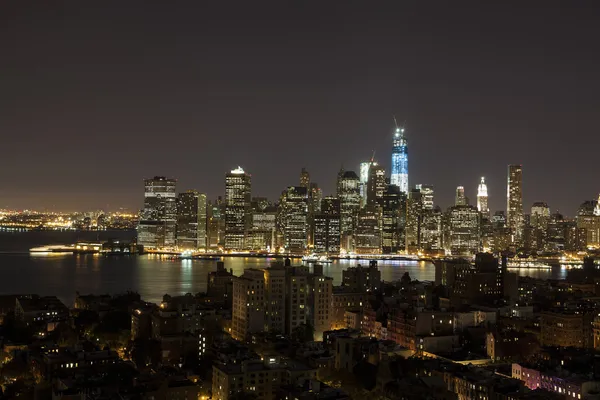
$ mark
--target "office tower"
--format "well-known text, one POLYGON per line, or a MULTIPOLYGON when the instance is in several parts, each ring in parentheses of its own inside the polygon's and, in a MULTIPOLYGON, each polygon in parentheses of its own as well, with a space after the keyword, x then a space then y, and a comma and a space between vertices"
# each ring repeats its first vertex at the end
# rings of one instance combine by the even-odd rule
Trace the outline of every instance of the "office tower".
POLYGON ((456 189, 455 201, 455 205, 457 206, 461 206, 468 205, 468 200, 465 194, 465 190, 463 186, 458 186, 456 189))
POLYGON ((246 246, 247 249, 260 251, 261 250, 270 250, 275 249, 276 245, 275 241, 276 231, 277 207, 271 205, 267 205, 262 207, 253 208, 251 228, 248 234, 246 246))
POLYGON ((232 337, 237 340, 246 341, 249 334, 264 331, 265 326, 264 273, 262 270, 254 269, 246 269, 241 277, 233 277, 232 337))
POLYGON ((301 170, 300 177, 300 186, 308 189, 310 186, 310 175, 308 171, 303 167, 301 170))
POLYGON ((545 202, 537 202, 532 205, 529 220, 528 232, 530 247, 537 250, 543 250, 546 243, 548 230, 548 226, 550 215, 550 210, 548 206, 545 202))
POLYGON ((522 165, 509 165, 508 168, 507 191, 507 225, 510 230, 513 237, 513 242, 518 242, 521 240, 523 231, 523 217, 522 188, 522 165))
POLYGON ((225 233, 225 217, 226 213, 225 204, 220 195, 215 202, 209 201, 207 205, 207 244, 209 248, 214 250, 224 245, 225 233))
POLYGON ((321 211, 314 216, 313 234, 314 240, 314 253, 338 254, 340 249, 340 200, 334 197, 326 197, 322 200, 321 211))
POLYGON ((376 162, 372 162, 369 169, 369 178, 367 184, 367 205, 381 205, 382 199, 387 186, 385 175, 385 169, 381 166, 379 166, 376 162))
POLYGON ((177 247, 182 250, 191 250, 206 249, 207 239, 207 214, 206 195, 198 193, 197 191, 189 190, 178 195, 177 200, 177 247))
POLYGON ((367 186, 369 178, 369 171, 371 162, 360 162, 359 178, 360 182, 360 187, 361 207, 365 206, 367 199, 367 186))
POLYGON ((407 145, 406 138, 404 132, 404 128, 397 127, 393 139, 392 162, 392 166, 390 183, 399 187, 401 192, 408 194, 408 168, 407 145))
POLYGON ((581 240, 583 247, 597 248, 600 247, 600 195, 597 202, 591 201, 586 202, 580 207, 576 221, 578 230, 582 238, 581 240))
POLYGON ((225 201, 226 205, 225 226, 225 249, 232 250, 241 250, 245 248, 245 238, 251 223, 251 175, 247 174, 240 166, 226 175, 226 192, 225 201))
POLYGON ((476 207, 465 205, 457 205, 450 208, 448 212, 448 232, 449 236, 446 250, 447 250, 454 256, 470 256, 480 251, 480 214, 476 207))
POLYGON ((295 254, 301 254, 306 250, 307 246, 308 220, 308 191, 306 187, 293 186, 286 189, 282 194, 279 207, 281 230, 283 234, 284 247, 289 252, 295 254))
POLYGON ((485 182, 485 178, 483 176, 480 183, 478 187, 477 198, 477 207, 482 216, 489 219, 488 196, 488 191, 487 186, 485 182))
POLYGON ((550 215, 550 210, 548 206, 545 202, 536 202, 531 206, 530 225, 535 228, 546 230, 547 229, 550 215))
POLYGON ((314 246, 314 220, 315 216, 320 212, 321 207, 322 195, 322 191, 315 182, 311 182, 310 185, 308 195, 308 230, 307 243, 309 247, 314 246))
POLYGON ((424 250, 435 253, 442 250, 442 212, 439 206, 432 209, 425 209, 425 205, 423 205, 422 220, 420 231, 420 247, 424 250))
POLYGON ((176 246, 176 220, 177 214, 176 191, 176 180, 158 176, 151 179, 145 179, 144 184, 145 188, 144 207, 141 213, 138 228, 138 243, 147 248, 168 248, 176 246))
POLYGON ((434 189, 433 185, 425 184, 418 184, 414 187, 420 191, 422 197, 423 207, 424 210, 434 210, 434 189))
POLYGON ((405 245, 406 250, 409 254, 413 254, 417 252, 421 249, 420 243, 423 208, 423 204, 421 192, 417 189, 413 189, 408 193, 406 212, 406 232, 405 236, 406 246, 405 245))
POLYGON ((381 254, 381 226, 382 216, 381 207, 375 204, 368 204, 362 209, 361 209, 358 215, 355 233, 355 250, 357 254, 381 254))
POLYGON ((388 185, 383 197, 382 216, 382 250, 383 254, 394 254, 405 249, 404 231, 406 220, 406 195, 400 191, 399 187, 394 185, 388 185))
POLYGON ((340 201, 340 219, 341 241, 341 247, 347 251, 352 251, 354 247, 353 242, 353 235, 357 216, 360 209, 360 192, 359 179, 355 172, 341 170, 338 175, 337 190, 337 196, 340 201))

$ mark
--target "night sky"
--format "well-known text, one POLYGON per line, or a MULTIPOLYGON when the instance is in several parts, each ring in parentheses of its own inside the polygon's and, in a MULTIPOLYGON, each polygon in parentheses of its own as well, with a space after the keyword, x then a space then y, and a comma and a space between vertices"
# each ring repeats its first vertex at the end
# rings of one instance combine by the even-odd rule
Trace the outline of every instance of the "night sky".
POLYGON ((0 207, 67 210, 141 208, 143 200, 143 178, 162 175, 178 178, 178 189, 196 188, 213 198, 224 193, 224 174, 239 165, 253 175, 253 194, 276 198, 286 186, 298 184, 300 168, 305 166, 327 195, 333 193, 338 168, 358 170, 358 162, 369 159, 373 150, 381 164, 389 168, 394 114, 407 124, 410 184, 427 183, 435 185, 436 202, 445 208, 453 203, 455 186, 464 185, 473 205, 480 176, 487 176, 492 211, 506 208, 506 172, 508 163, 523 163, 526 212, 534 201, 546 201, 551 208, 572 216, 581 202, 598 197, 598 154, 600 147, 600 11, 598 2, 518 1, 395 1, 391 2, 307 1, 43 1, 4 1, 0 9, 0 207))

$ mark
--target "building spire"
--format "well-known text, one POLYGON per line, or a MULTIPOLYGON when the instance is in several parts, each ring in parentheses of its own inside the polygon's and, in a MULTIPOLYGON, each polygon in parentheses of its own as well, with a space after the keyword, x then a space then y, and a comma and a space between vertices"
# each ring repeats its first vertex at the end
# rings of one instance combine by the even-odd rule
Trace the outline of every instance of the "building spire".
POLYGON ((599 194, 597 203, 596 204, 594 211, 594 215, 596 216, 600 216, 600 194, 599 194))

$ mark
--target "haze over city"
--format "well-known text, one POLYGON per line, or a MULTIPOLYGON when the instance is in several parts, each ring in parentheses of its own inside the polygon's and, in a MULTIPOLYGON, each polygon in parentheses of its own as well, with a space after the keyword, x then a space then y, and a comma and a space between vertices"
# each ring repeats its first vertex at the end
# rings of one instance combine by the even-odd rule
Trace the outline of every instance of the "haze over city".
POLYGON ((434 184, 436 203, 445 208, 453 203, 456 186, 462 185, 473 200, 481 175, 487 178, 491 211, 506 209, 507 164, 523 164, 524 208, 536 201, 546 201, 551 208, 573 216, 582 201, 596 199, 599 190, 594 162, 600 141, 596 113, 600 106, 596 38, 600 36, 598 5, 592 2, 565 5, 558 2, 528 3, 441 2, 435 7, 419 2, 354 3, 308 2, 292 5, 275 2, 235 4, 188 2, 167 8, 162 2, 103 2, 102 6, 72 1, 59 4, 3 4, 0 8, 0 44, 4 50, 0 74, 0 128, 3 152, 0 162, 0 208, 44 208, 62 210, 126 207, 134 211, 142 208, 143 178, 161 175, 177 178, 179 190, 194 188, 213 198, 224 194, 224 174, 239 165, 252 175, 252 194, 276 199, 285 187, 298 184, 299 170, 305 166, 327 195, 335 192, 336 175, 341 165, 358 173, 358 165, 373 155, 389 172, 394 115, 406 126, 411 184, 434 184))

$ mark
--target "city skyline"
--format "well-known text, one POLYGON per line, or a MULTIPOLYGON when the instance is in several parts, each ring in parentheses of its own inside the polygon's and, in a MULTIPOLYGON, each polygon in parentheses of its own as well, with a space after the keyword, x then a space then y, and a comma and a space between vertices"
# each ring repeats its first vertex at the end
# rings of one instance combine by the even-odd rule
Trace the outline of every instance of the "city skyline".
POLYGON ((599 191, 593 162, 600 140, 597 130, 598 54, 589 51, 598 35, 597 7, 507 6, 482 4, 426 6, 394 3, 379 7, 304 4, 295 8, 206 5, 189 5, 167 11, 150 4, 141 7, 120 3, 95 8, 88 4, 64 3, 61 26, 52 23, 55 9, 17 4, 2 4, 1 21, 6 33, 0 40, 7 50, 2 71, 0 130, 5 151, 0 161, 0 208, 67 210, 142 208, 138 194, 144 178, 160 175, 177 178, 180 190, 197 189, 212 199, 223 194, 222 174, 240 165, 253 174, 253 193, 275 199, 287 186, 297 184, 298 169, 305 167, 327 195, 335 192, 335 178, 341 164, 359 174, 358 165, 373 155, 389 174, 394 115, 406 124, 410 153, 410 186, 429 183, 435 187, 436 203, 445 208, 453 203, 455 186, 464 186, 468 198, 475 199, 480 176, 486 177, 490 211, 505 210, 506 165, 523 164, 523 205, 526 211, 535 202, 545 201, 553 211, 572 216, 583 201, 596 199, 599 191))

